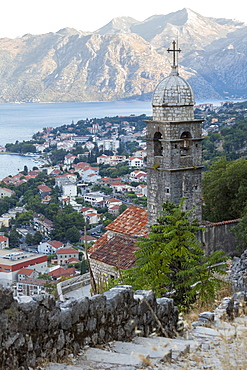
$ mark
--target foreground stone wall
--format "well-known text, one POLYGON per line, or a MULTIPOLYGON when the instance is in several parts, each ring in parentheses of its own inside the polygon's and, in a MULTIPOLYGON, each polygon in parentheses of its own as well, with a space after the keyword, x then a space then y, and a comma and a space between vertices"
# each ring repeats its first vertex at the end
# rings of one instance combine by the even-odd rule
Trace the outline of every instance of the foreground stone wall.
POLYGON ((52 295, 42 295, 35 297, 28 303, 19 303, 14 299, 10 290, 0 288, 0 368, 5 370, 10 369, 26 369, 37 366, 43 360, 51 360, 57 362, 70 353, 77 354, 82 346, 88 345, 93 346, 114 340, 130 341, 135 335, 146 336, 155 331, 160 335, 166 335, 172 337, 176 331, 178 316, 177 308, 173 306, 173 300, 166 298, 155 299, 154 294, 150 291, 139 291, 134 294, 132 288, 128 286, 120 286, 110 290, 103 295, 96 295, 90 298, 82 298, 78 300, 69 300, 65 302, 56 302, 52 295))

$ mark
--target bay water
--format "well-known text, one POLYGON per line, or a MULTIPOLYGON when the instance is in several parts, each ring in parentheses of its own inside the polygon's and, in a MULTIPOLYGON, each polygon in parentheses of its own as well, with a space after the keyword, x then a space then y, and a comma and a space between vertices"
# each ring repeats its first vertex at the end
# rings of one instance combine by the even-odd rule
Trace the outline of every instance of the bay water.
MULTIPOLYGON (((0 104, 0 145, 5 146, 6 143, 14 143, 17 141, 26 141, 31 139, 33 134, 41 130, 45 127, 57 127, 84 119, 118 116, 141 115, 141 114, 152 115, 151 102, 131 101, 115 101, 113 102, 76 102, 54 103, 8 103, 0 104)), ((18 171, 23 169, 25 165, 30 169, 37 165, 33 158, 24 156, 4 154, 0 154, 0 180, 9 175, 15 175, 18 171)))

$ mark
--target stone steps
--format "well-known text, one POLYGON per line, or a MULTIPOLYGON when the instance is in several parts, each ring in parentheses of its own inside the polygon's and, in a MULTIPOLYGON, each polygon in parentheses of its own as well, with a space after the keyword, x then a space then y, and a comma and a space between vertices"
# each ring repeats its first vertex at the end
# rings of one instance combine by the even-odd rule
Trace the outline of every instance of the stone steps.
POLYGON ((56 364, 49 364, 46 368, 46 370, 60 370, 64 369, 69 370, 75 370, 79 368, 86 370, 92 369, 131 370, 139 369, 143 367, 163 366, 166 364, 170 368, 170 362, 189 353, 191 348, 195 349, 199 348, 199 344, 195 341, 191 340, 177 339, 172 339, 161 337, 151 337, 147 338, 139 337, 135 337, 132 342, 127 342, 115 341, 108 344, 106 348, 102 349, 98 348, 91 348, 84 349, 80 355, 74 361, 74 365, 56 364))

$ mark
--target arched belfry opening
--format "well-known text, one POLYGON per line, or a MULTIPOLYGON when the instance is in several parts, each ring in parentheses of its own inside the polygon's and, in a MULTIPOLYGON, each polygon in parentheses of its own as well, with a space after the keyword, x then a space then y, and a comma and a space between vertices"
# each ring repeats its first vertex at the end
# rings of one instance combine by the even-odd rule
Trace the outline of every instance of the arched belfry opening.
POLYGON ((159 132, 155 132, 153 140, 154 142, 154 156, 163 156, 163 149, 162 140, 163 138, 161 133, 159 132))
POLYGON ((184 131, 186 132, 183 132, 180 138, 182 141, 180 147, 180 154, 183 156, 189 155, 190 154, 190 150, 192 141, 192 136, 190 132, 188 131, 184 131))

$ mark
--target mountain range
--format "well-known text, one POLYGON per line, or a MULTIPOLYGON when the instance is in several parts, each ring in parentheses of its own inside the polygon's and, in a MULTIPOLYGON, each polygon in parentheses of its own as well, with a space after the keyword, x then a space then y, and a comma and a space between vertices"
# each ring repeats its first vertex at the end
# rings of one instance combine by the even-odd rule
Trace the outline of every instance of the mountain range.
POLYGON ((197 100, 247 98, 247 24, 230 19, 205 17, 189 9, 184 9, 165 15, 154 15, 142 22, 129 17, 115 18, 103 27, 93 32, 84 32, 69 28, 65 28, 53 33, 35 35, 27 34, 16 39, 4 38, 0 39, 0 102, 75 101, 105 101, 123 99, 151 99, 152 93, 158 82, 171 72, 172 56, 167 51, 173 40, 177 40, 182 52, 178 55, 179 72, 192 86, 197 100))

